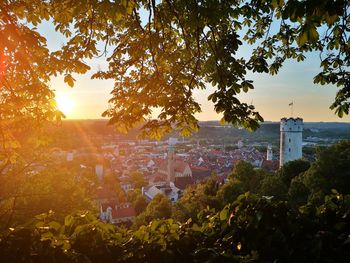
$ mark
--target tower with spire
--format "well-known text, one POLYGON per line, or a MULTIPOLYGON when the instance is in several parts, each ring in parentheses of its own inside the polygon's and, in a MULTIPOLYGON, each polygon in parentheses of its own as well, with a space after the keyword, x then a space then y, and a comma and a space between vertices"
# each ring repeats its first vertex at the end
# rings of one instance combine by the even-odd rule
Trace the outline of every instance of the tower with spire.
POLYGON ((175 180, 175 155, 174 146, 170 144, 169 144, 168 148, 167 161, 167 183, 174 182, 175 180))

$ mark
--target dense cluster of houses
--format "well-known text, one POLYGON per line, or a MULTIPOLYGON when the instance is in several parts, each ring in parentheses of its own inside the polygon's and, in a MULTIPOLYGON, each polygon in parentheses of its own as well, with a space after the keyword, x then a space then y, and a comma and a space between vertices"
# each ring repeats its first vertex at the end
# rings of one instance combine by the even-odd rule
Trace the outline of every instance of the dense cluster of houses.
MULTIPOLYGON (((130 179, 131 174, 136 171, 142 174, 148 185, 142 188, 142 193, 147 200, 151 200, 159 193, 165 194, 172 202, 176 202, 180 198, 183 191, 188 185, 198 183, 204 180, 214 173, 221 184, 231 172, 236 162, 242 160, 249 162, 256 167, 263 167, 270 170, 277 169, 275 166, 276 160, 266 160, 266 154, 258 151, 255 147, 244 147, 241 141, 238 145, 238 147, 229 151, 219 148, 196 145, 190 145, 185 142, 178 143, 172 138, 167 141, 160 142, 144 141, 126 141, 115 144, 104 145, 99 149, 89 148, 66 152, 57 152, 58 155, 66 156, 66 161, 71 161, 77 158, 83 160, 91 158, 94 172, 101 181, 106 174, 118 177, 122 190, 127 192, 135 187, 130 179)), ((102 185, 98 191, 96 200, 100 209, 100 219, 107 222, 116 223, 131 221, 135 218, 135 212, 130 203, 121 203, 113 189, 109 189, 107 185, 102 185)), ((81 165, 82 169, 88 166, 86 163, 81 165)))

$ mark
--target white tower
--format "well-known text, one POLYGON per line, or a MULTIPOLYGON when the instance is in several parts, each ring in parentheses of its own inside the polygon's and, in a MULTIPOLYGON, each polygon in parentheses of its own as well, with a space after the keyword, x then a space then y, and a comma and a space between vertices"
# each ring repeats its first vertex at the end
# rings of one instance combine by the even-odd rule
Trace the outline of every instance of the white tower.
POLYGON ((272 146, 269 144, 267 148, 267 153, 266 160, 273 160, 273 153, 272 146))
POLYGON ((290 161, 295 160, 302 158, 302 137, 303 123, 303 119, 299 118, 282 118, 280 124, 280 168, 286 163, 290 161))
POLYGON ((69 162, 73 161, 74 157, 74 153, 72 152, 68 152, 66 158, 67 161, 69 162))
POLYGON ((104 172, 103 174, 103 165, 101 164, 96 164, 95 167, 95 173, 100 180, 102 180, 103 176, 104 172))

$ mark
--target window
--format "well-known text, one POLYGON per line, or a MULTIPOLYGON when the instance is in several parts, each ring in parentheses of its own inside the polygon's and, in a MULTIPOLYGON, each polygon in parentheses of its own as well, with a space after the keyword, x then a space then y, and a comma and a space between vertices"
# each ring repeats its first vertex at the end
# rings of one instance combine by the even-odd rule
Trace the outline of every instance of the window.
POLYGON ((291 140, 289 137, 289 142, 290 144, 291 140))
POLYGON ((289 148, 289 152, 291 152, 291 148, 289 148))

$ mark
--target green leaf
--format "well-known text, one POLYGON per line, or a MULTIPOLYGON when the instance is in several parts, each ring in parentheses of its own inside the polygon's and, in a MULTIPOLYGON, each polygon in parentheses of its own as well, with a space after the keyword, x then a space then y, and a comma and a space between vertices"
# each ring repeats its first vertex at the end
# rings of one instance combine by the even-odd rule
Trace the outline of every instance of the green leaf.
POLYGON ((67 226, 71 226, 72 225, 74 221, 74 217, 71 215, 69 215, 65 217, 64 221, 64 225, 67 226))
POLYGON ((220 215, 220 220, 222 221, 226 221, 228 219, 229 215, 229 207, 227 206, 225 206, 224 209, 221 210, 220 215))
POLYGON ((49 226, 57 231, 61 228, 61 226, 58 222, 54 221, 53 221, 48 224, 49 226))

